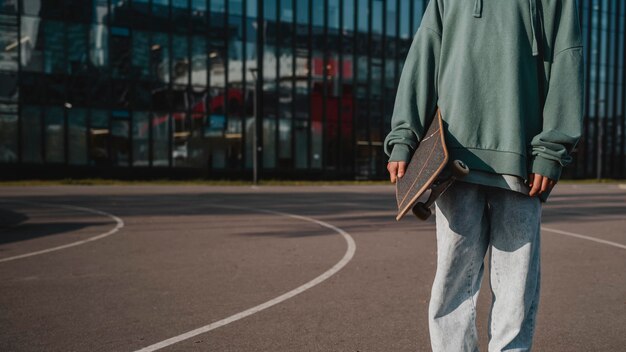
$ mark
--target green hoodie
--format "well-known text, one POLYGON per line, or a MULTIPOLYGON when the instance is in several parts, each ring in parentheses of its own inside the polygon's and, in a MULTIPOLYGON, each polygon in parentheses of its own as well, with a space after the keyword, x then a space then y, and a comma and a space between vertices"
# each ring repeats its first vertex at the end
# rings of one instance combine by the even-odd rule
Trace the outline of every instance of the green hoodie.
POLYGON ((451 159, 462 159, 471 169, 500 174, 516 175, 526 180, 530 171, 556 180, 560 179, 562 167, 572 162, 570 154, 581 136, 584 101, 584 67, 582 41, 576 0, 431 0, 427 6, 419 28, 415 34, 401 74, 391 121, 391 130, 385 139, 383 148, 390 161, 409 161, 432 119, 439 105, 446 129, 445 136, 451 159), (544 67, 542 99, 540 100, 537 59, 540 49, 544 67), (545 101, 542 112, 541 100, 545 101))

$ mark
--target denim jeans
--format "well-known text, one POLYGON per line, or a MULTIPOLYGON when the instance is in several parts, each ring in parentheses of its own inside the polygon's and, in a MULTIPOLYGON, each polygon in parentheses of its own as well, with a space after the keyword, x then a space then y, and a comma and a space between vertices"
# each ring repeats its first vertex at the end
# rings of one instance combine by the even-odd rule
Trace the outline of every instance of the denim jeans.
POLYGON ((489 276, 492 298, 488 323, 489 351, 530 351, 535 325, 535 318, 539 302, 540 280, 540 227, 542 206, 538 197, 530 197, 521 193, 496 187, 457 181, 435 201, 437 238, 437 267, 429 305, 429 327, 433 352, 447 351, 451 352, 478 351, 476 324, 476 303, 484 270, 484 258, 489 248, 490 272, 489 276))

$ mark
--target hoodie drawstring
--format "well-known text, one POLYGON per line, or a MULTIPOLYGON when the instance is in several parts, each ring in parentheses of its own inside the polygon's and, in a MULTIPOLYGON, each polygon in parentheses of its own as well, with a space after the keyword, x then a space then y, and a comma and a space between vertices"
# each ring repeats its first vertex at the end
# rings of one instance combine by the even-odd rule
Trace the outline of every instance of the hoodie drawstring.
POLYGON ((475 0, 474 7, 473 17, 481 17, 482 5, 482 0, 475 0))
MULTIPOLYGON (((529 0, 529 7, 531 18, 531 26, 532 48, 532 55, 535 56, 539 55, 538 48, 538 44, 539 40, 537 37, 537 32, 535 27, 538 19, 537 10, 536 0, 529 0)), ((478 18, 482 16, 482 10, 483 0, 475 0, 473 12, 473 16, 478 18)))
POLYGON ((537 57, 538 53, 538 42, 536 30, 535 25, 536 27, 536 22, 538 18, 536 4, 536 0, 529 0, 529 4, 531 17, 531 23, 532 45, 532 55, 537 57))

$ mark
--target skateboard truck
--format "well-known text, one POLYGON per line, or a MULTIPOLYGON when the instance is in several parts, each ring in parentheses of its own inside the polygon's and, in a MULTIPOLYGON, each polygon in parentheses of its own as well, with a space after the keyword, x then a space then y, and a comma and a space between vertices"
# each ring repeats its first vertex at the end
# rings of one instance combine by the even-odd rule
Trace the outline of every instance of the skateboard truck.
POLYGON ((440 195, 444 193, 452 184, 455 180, 460 179, 468 175, 469 171, 470 171, 466 164, 459 160, 454 160, 450 165, 451 174, 441 175, 434 181, 431 187, 431 191, 428 199, 425 203, 421 202, 417 202, 412 209, 413 214, 418 218, 422 220, 427 220, 432 214, 430 207, 440 195))

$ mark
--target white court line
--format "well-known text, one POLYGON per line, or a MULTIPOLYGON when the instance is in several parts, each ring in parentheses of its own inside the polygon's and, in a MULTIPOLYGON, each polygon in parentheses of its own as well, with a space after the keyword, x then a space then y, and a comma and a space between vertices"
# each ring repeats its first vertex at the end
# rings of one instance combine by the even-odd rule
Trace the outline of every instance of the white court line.
POLYGON ((0 262, 6 262, 14 260, 33 256, 56 251, 93 241, 98 240, 111 235, 119 231, 125 225, 122 219, 112 214, 100 210, 89 208, 76 206, 56 204, 30 202, 18 200, 2 200, 2 202, 13 202, 33 205, 55 207, 81 211, 88 212, 109 217, 116 222, 116 226, 112 229, 99 235, 82 240, 54 247, 10 257, 0 259, 0 262))
POLYGON ((276 211, 261 209, 257 209, 235 206, 229 206, 209 205, 215 207, 240 209, 248 211, 257 211, 284 216, 315 223, 335 231, 342 235, 347 244, 347 249, 342 259, 331 268, 317 277, 301 286, 294 289, 275 298, 246 310, 223 319, 176 336, 138 350, 135 352, 140 352, 155 351, 171 345, 218 328, 246 317, 271 307, 295 296, 319 284, 332 276, 344 267, 353 257, 356 249, 356 245, 354 239, 344 230, 328 223, 313 218, 276 211))
MULTIPOLYGON (((626 249, 626 245, 606 240, 600 239, 590 236, 583 235, 571 232, 541 226, 541 229, 545 231, 568 236, 600 243, 619 248, 626 249)), ((384 210, 389 208, 382 208, 378 206, 374 206, 362 204, 345 202, 341 203, 336 204, 348 205, 356 207, 384 210)), ((623 220, 623 217, 615 216, 617 217, 605 217, 603 218, 618 219, 623 220)))
POLYGON ((605 244, 611 246, 619 248, 626 249, 626 245, 621 244, 616 242, 609 241, 600 239, 571 232, 548 228, 542 226, 541 228, 542 230, 559 234, 573 237, 587 240, 605 244))

